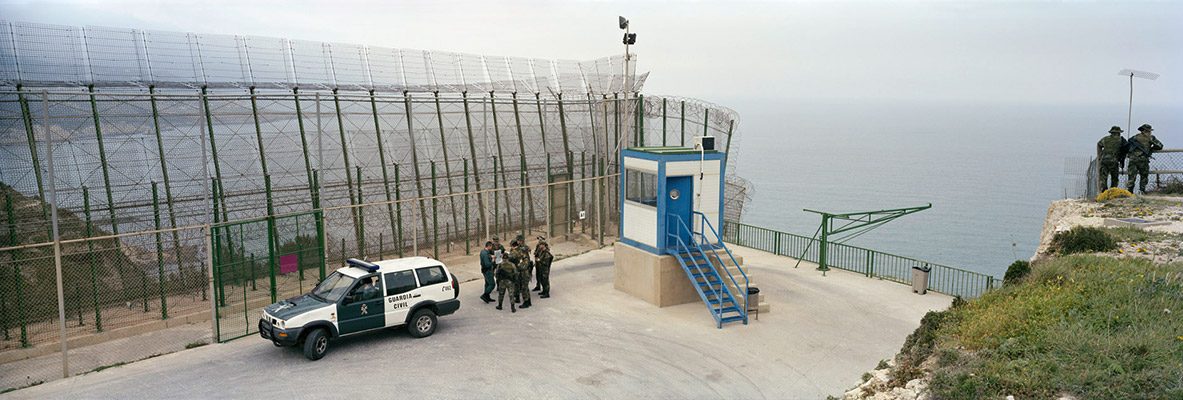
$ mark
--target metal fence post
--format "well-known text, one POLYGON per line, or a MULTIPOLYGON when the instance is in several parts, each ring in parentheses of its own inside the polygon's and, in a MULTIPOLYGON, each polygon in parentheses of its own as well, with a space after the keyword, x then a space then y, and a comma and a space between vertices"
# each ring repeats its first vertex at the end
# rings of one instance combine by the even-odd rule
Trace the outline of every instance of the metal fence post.
MULTIPOLYGON (((518 137, 520 161, 520 168, 519 179, 522 186, 529 186, 529 177, 527 173, 527 166, 525 152, 525 147, 519 109, 519 103, 515 91, 512 95, 512 100, 516 129, 518 137)), ((522 205, 520 220, 522 225, 521 230, 524 235, 528 229, 528 220, 532 223, 534 214, 532 196, 531 191, 523 187, 519 194, 522 205), (527 214, 527 205, 529 210, 529 214, 527 214)))
POLYGON ((156 232, 155 235, 158 270, 158 275, 159 291, 161 302, 161 319, 166 319, 168 318, 164 276, 162 236, 160 232, 161 228, 158 189, 158 184, 154 180, 151 184, 155 227, 156 232))
MULTIPOLYGON (((448 154, 448 147, 446 143, 445 131, 443 121, 442 109, 440 101, 439 92, 435 91, 435 98, 436 113, 440 134, 441 152, 442 152, 445 176, 445 181, 447 185, 448 193, 453 193, 452 178, 450 167, 450 160, 448 154)), ((455 198, 453 195, 448 198, 454 226, 458 225, 459 217, 456 213, 455 198)), ((449 240, 449 252, 450 250, 450 236, 446 234, 444 239, 449 240)))
POLYGON ((384 147, 382 141, 380 125, 374 90, 370 90, 369 94, 375 130, 375 136, 384 186, 385 195, 387 203, 386 205, 390 226, 393 234, 396 229, 395 225, 396 221, 394 214, 393 204, 390 203, 392 199, 389 186, 389 178, 384 147))
MULTIPOLYGON (((338 89, 334 88, 332 91, 341 146, 344 165, 344 173, 346 180, 348 190, 350 205, 354 206, 358 204, 355 195, 353 181, 349 159, 349 155, 343 122, 343 115, 341 109, 338 89)), ((354 226, 355 236, 356 240, 361 241, 362 234, 358 216, 358 209, 351 207, 350 212, 354 226)))
MULTIPOLYGON (((477 165, 477 155, 475 147, 474 137, 472 128, 469 103, 466 91, 462 93, 465 119, 465 124, 469 141, 473 178, 476 191, 481 192, 480 177, 480 170, 477 165)), ((484 213, 480 213, 480 218, 479 223, 484 226, 487 226, 486 217, 484 213)), ((478 195, 478 209, 483 209, 484 200, 482 195, 478 195)))
POLYGON ((54 170, 53 143, 52 133, 49 127, 48 94, 46 90, 42 94, 43 114, 42 125, 46 140, 46 155, 49 186, 49 205, 51 213, 51 223, 56 279, 56 286, 58 305, 61 341, 62 371, 62 378, 69 378, 68 355, 68 344, 66 326, 66 319, 64 299, 62 261, 57 209, 56 184, 54 170))
POLYGON ((431 180, 432 209, 433 213, 432 218, 433 228, 432 232, 434 255, 435 259, 439 259, 439 239, 438 234, 439 230, 438 223, 438 201, 437 194, 436 171, 436 164, 433 159, 430 163, 432 182, 431 180))
MULTIPOLYGON (((397 252, 400 258, 403 257, 405 245, 403 235, 403 230, 401 208, 402 210, 401 193, 401 184, 399 164, 394 164, 395 182, 395 206, 398 219, 397 224, 397 252)), ((412 224, 414 226, 414 218, 411 218, 412 224)))
MULTIPOLYGON (((91 273, 92 295, 95 317, 96 332, 102 332, 102 322, 100 310, 98 303, 97 287, 98 283, 97 276, 97 267, 96 258, 94 252, 94 242, 87 240, 89 261, 91 273)), ((86 224, 86 237, 89 238, 93 235, 93 226, 90 207, 89 192, 87 186, 82 187, 83 193, 85 218, 86 224)))
POLYGON ((471 229, 470 210, 470 199, 468 194, 469 190, 469 176, 468 159, 463 159, 464 173, 464 185, 463 189, 465 193, 464 197, 465 233, 462 235, 465 243, 465 253, 466 255, 470 254, 470 239, 471 239, 469 231, 471 229))
POLYGON ((357 220, 359 224, 358 251, 360 256, 364 258, 368 255, 365 235, 364 208, 363 188, 362 167, 356 165, 357 198, 358 206, 354 207, 358 216, 357 220))

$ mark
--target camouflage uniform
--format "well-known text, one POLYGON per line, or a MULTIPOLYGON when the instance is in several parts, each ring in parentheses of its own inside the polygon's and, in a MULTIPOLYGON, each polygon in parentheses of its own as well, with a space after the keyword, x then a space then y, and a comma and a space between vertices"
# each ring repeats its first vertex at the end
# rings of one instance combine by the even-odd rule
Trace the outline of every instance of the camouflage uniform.
MULTIPOLYGON (((535 257, 537 260, 536 266, 538 273, 538 281, 542 291, 539 296, 541 298, 549 298, 549 288, 550 290, 549 276, 551 264, 553 260, 553 256, 549 251, 548 247, 538 246, 541 248, 535 252, 535 257)), ((541 244, 545 245, 545 241, 541 244)))
POLYGON ((511 310, 516 312, 516 308, 513 301, 513 297, 515 294, 516 286, 514 279, 516 273, 512 264, 508 263, 503 263, 496 269, 496 275, 498 283, 498 304, 497 309, 502 309, 502 303, 508 290, 511 301, 511 310))
POLYGON ((1121 136, 1122 130, 1117 126, 1113 126, 1109 131, 1110 135, 1103 138, 1097 143, 1097 149, 1099 164, 1099 180, 1098 178, 1099 190, 1102 192, 1109 188, 1118 186, 1119 182, 1119 173, 1127 151, 1127 141, 1121 136), (1108 183, 1105 178, 1109 178, 1108 183))
MULTIPOLYGON (((533 291, 537 291, 541 290, 542 286, 542 272, 539 268, 539 264, 535 262, 534 267, 534 271, 535 275, 536 285, 533 289, 533 291)), ((536 245, 534 251, 535 258, 537 258, 541 250, 544 245, 549 247, 545 240, 540 236, 538 236, 539 241, 536 245)))
POLYGON ((1127 188, 1130 192, 1134 192, 1134 187, 1138 177, 1142 178, 1138 186, 1142 193, 1145 193, 1146 186, 1148 182, 1149 162, 1153 152, 1163 148, 1163 144, 1155 137, 1150 132, 1154 131, 1150 125, 1144 124, 1137 129, 1141 132, 1130 138, 1128 145, 1129 160, 1127 182, 1127 188))
POLYGON ((522 300, 522 308, 527 308, 531 305, 530 291, 528 286, 530 279, 530 268, 533 262, 530 258, 529 249, 523 245, 519 245, 511 250, 510 260, 516 264, 516 269, 517 273, 516 280, 515 295, 520 295, 522 300))

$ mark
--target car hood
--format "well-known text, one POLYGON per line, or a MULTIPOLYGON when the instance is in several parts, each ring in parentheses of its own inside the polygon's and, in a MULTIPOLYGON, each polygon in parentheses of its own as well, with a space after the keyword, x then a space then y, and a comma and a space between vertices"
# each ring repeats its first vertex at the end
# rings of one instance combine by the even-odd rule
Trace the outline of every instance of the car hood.
POLYGON ((287 320, 301 314, 333 304, 321 300, 315 297, 305 294, 277 302, 264 308, 264 311, 276 318, 287 320))

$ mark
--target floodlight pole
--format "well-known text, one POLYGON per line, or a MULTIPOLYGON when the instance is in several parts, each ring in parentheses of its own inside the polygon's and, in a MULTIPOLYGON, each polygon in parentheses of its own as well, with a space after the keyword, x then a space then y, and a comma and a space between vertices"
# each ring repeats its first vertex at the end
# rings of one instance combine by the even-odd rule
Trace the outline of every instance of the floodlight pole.
POLYGON ((1127 127, 1126 134, 1127 138, 1131 135, 1132 119, 1132 111, 1133 89, 1133 83, 1134 73, 1130 72, 1129 76, 1130 82, 1130 87, 1129 106, 1127 118, 1127 127))
POLYGON ((1126 133, 1127 137, 1132 136, 1132 112, 1133 90, 1133 81, 1135 77, 1151 80, 1155 80, 1160 76, 1155 73, 1130 69, 1125 69, 1118 72, 1119 75, 1124 76, 1128 75, 1130 80, 1130 85, 1129 106, 1127 118, 1127 128, 1126 133))

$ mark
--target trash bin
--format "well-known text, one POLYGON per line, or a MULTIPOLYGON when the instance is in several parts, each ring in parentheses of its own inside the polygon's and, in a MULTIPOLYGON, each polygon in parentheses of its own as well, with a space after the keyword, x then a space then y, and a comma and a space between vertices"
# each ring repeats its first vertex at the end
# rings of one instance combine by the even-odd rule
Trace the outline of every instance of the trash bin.
POLYGON ((931 267, 926 264, 922 265, 913 266, 912 271, 912 291, 921 295, 926 294, 929 280, 929 275, 931 271, 931 267))

